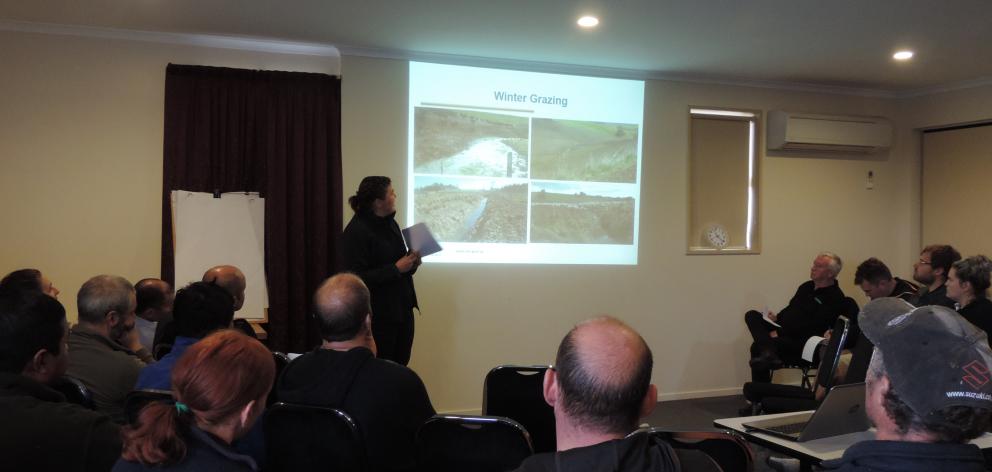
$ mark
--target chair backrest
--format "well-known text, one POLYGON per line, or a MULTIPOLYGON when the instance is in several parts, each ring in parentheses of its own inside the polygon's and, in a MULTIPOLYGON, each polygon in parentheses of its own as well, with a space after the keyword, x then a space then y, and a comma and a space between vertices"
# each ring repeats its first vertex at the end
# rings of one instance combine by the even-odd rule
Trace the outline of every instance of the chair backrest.
MULTIPOLYGON (((272 352, 275 365, 275 377, 277 384, 281 373, 292 360, 284 353, 276 351, 272 352)), ((270 406, 274 404, 278 401, 277 394, 277 389, 274 384, 268 395, 266 405, 270 406)))
POLYGON ((703 431, 699 432, 675 431, 669 431, 658 428, 651 428, 632 433, 637 434, 644 433, 652 435, 668 443, 675 449, 683 470, 726 472, 752 472, 754 468, 754 455, 747 443, 744 439, 735 433, 727 431, 703 431))
POLYGON ((267 452, 267 471, 301 471, 352 471, 361 472, 369 470, 365 445, 357 424, 349 415, 340 410, 332 408, 278 402, 267 410, 264 420, 265 441, 267 452))
POLYGON ((556 433, 554 411, 546 402, 543 396, 543 380, 545 372, 551 366, 524 366, 502 365, 494 368, 487 374, 484 385, 482 414, 489 416, 502 416, 515 420, 525 427, 531 436, 535 453, 556 451, 556 433))
POLYGON ((834 385, 834 377, 841 355, 842 350, 846 343, 850 326, 849 319, 845 316, 838 316, 831 331, 831 337, 824 350, 820 360, 820 365, 817 371, 817 384, 829 390, 834 385))
POLYGON ((91 393, 85 385, 79 380, 69 376, 63 376, 49 386, 63 394, 68 402, 75 403, 89 409, 95 409, 95 405, 91 393))
POLYGON ((458 416, 436 415, 424 423, 419 429, 416 436, 417 461, 419 470, 442 471, 461 471, 498 472, 516 469, 524 459, 534 453, 528 432, 521 424, 509 418, 494 416, 458 416))
POLYGON ((173 401, 172 392, 168 390, 148 389, 130 391, 125 398, 124 409, 125 417, 128 424, 136 424, 141 411, 144 407, 150 403, 158 401, 173 401))

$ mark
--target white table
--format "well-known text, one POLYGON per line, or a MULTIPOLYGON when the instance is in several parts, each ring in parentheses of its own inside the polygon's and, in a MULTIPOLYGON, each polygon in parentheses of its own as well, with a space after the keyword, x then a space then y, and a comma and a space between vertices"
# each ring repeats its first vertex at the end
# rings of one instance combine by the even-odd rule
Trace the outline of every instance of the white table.
MULTIPOLYGON (((742 424, 762 420, 797 414, 796 412, 744 417, 717 419, 712 422, 715 426, 732 430, 738 433, 750 442, 761 445, 770 449, 800 460, 803 470, 809 470, 812 464, 818 464, 823 461, 840 458, 846 449, 857 442, 874 439, 874 428, 865 431, 801 442, 792 441, 745 428, 742 424)), ((970 442, 977 445, 982 449, 992 448, 992 434, 986 433, 970 442)))

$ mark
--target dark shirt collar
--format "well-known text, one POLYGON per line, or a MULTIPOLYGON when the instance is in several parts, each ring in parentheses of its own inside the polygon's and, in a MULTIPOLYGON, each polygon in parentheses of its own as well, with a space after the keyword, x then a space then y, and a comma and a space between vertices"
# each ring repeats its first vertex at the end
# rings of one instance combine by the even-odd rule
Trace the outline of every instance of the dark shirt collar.
POLYGON ((105 345, 115 351, 120 351, 137 356, 134 352, 122 345, 108 338, 102 334, 86 327, 82 325, 77 325, 71 329, 70 334, 92 340, 105 345))
POLYGON ((60 403, 66 401, 65 396, 57 391, 28 377, 19 374, 7 373, 0 373, 0 395, 23 395, 30 396, 43 401, 54 402, 60 403))
POLYGON ((259 469, 257 464, 253 458, 247 455, 239 454, 229 445, 222 440, 211 434, 195 426, 191 426, 189 430, 192 437, 209 449, 215 452, 230 461, 242 463, 255 472, 259 469))

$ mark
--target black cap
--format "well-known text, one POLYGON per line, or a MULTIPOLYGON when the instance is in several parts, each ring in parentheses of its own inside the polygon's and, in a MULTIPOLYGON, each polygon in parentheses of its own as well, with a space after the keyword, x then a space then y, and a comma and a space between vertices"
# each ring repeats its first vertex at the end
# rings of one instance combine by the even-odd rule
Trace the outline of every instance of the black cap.
POLYGON ((951 309, 941 306, 927 306, 916 308, 899 298, 878 298, 866 304, 859 316, 859 324, 866 336, 882 354, 884 366, 891 385, 900 398, 918 415, 925 417, 935 411, 952 406, 964 406, 992 409, 992 354, 986 333, 973 325, 951 309))

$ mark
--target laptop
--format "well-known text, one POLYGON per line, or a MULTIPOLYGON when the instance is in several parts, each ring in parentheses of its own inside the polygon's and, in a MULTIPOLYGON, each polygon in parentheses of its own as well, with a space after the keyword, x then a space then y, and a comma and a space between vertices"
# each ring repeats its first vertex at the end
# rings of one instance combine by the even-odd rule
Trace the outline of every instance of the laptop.
POLYGON ((771 419, 755 421, 741 424, 748 430, 758 431, 778 437, 799 442, 803 442, 828 437, 868 430, 870 424, 865 413, 865 386, 863 382, 836 386, 830 390, 821 404, 814 412, 798 413, 771 419))

